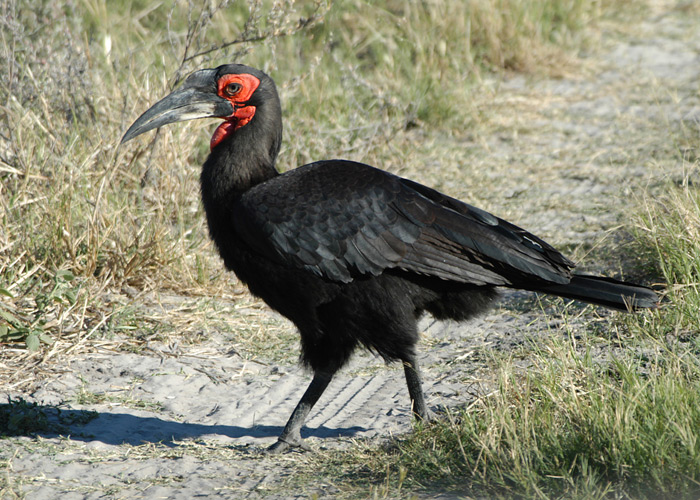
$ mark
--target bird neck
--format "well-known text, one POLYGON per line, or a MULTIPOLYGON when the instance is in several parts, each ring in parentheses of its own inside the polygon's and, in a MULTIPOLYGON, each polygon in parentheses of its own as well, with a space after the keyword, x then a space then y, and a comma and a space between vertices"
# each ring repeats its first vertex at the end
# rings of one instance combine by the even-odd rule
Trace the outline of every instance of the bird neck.
POLYGON ((235 201, 251 188, 280 174, 274 166, 274 160, 240 155, 216 154, 220 152, 213 152, 203 166, 201 178, 202 195, 205 203, 212 202, 220 206, 235 201))
MULTIPOLYGON (((237 204, 243 195, 251 189, 279 175, 274 165, 279 147, 281 132, 281 125, 278 134, 256 137, 250 123, 220 142, 211 152, 203 167, 201 175, 201 193, 210 235, 217 245, 222 255, 230 257, 232 252, 222 250, 236 240, 231 238, 232 224, 232 217, 235 213, 237 204)), ((227 261, 225 265, 234 270, 235 263, 227 261)))
POLYGON ((243 194, 253 187, 279 175, 275 163, 281 141, 281 122, 268 121, 270 126, 266 126, 264 114, 259 111, 251 122, 237 130, 214 147, 203 166, 201 180, 203 200, 207 208, 218 209, 226 209, 230 203, 237 201, 243 194))

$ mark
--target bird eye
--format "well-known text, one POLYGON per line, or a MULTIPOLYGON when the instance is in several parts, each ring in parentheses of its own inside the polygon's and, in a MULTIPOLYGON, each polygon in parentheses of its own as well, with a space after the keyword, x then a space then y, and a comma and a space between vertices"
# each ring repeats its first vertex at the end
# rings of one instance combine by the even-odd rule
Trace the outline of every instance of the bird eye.
POLYGON ((233 82, 228 84, 224 87, 224 90, 225 94, 229 96, 233 96, 240 92, 243 86, 239 83, 233 82))

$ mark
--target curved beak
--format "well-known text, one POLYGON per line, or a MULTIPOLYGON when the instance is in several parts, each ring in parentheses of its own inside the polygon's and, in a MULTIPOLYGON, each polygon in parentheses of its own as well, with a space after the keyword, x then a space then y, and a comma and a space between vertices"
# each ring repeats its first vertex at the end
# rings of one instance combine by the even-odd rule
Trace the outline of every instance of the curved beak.
POLYGON ((190 75, 181 87, 156 103, 140 116, 130 127, 121 140, 120 144, 126 142, 143 133, 170 123, 208 117, 226 117, 231 115, 234 111, 232 104, 228 101, 218 96, 216 90, 215 70, 205 68, 190 75))

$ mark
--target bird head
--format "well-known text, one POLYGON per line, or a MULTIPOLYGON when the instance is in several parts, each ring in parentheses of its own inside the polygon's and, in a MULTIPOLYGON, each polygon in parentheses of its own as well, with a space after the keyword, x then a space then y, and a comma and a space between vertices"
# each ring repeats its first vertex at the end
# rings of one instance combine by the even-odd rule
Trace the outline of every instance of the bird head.
POLYGON ((225 139, 252 120, 259 106, 265 102, 265 95, 276 95, 274 84, 266 74, 256 69, 238 64, 231 64, 212 69, 198 70, 187 77, 182 86, 153 105, 134 122, 122 138, 121 144, 143 133, 170 123, 202 118, 220 118, 224 121, 213 134, 210 145, 212 150, 225 139))

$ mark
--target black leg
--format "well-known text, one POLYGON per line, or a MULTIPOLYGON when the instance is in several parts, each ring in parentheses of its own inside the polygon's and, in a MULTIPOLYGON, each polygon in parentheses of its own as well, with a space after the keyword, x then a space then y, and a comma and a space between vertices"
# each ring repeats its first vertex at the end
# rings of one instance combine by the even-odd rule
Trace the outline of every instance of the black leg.
POLYGON ((289 419, 277 442, 268 448, 267 453, 281 453, 290 448, 299 447, 304 449, 308 449, 301 437, 300 431, 310 411, 325 390, 332 379, 333 375, 328 373, 316 372, 310 384, 289 419))
POLYGON ((425 402, 420 373, 415 356, 412 355, 403 361, 405 376, 414 415, 417 419, 426 421, 431 419, 432 413, 428 408, 425 402))

